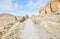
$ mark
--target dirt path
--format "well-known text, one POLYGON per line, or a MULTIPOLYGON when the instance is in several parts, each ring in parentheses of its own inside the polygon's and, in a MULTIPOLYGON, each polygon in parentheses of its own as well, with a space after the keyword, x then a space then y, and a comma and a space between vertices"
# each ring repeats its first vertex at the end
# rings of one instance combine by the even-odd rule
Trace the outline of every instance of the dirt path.
POLYGON ((39 36, 37 34, 37 30, 32 21, 30 20, 32 19, 28 19, 25 24, 24 30, 22 35, 21 39, 39 39, 39 36))

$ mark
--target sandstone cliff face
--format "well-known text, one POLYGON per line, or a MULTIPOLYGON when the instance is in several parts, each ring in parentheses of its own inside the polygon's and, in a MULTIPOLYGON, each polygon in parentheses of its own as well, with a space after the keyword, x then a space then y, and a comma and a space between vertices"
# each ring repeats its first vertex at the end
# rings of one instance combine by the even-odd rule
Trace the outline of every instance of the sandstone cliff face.
POLYGON ((60 13, 60 0, 51 0, 51 2, 47 3, 45 6, 41 8, 39 12, 41 16, 44 16, 46 14, 52 14, 59 15, 60 13))

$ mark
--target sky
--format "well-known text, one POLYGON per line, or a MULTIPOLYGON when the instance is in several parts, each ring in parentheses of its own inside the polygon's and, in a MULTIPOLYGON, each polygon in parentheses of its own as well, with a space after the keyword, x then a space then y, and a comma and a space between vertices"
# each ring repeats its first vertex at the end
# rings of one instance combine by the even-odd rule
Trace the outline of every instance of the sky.
POLYGON ((0 0, 0 13, 7 13, 19 16, 22 16, 27 14, 31 16, 31 15, 35 14, 35 15, 39 14, 39 12, 40 8, 46 4, 49 0, 0 0))

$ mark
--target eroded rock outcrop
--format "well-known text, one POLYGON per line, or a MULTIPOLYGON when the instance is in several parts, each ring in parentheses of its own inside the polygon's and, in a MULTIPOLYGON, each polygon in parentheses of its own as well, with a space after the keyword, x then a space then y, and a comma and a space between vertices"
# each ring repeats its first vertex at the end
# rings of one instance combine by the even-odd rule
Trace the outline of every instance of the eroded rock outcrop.
POLYGON ((52 14, 59 15, 60 13, 60 0, 51 0, 51 2, 48 2, 45 6, 41 8, 39 12, 41 16, 44 16, 46 14, 52 14))
MULTIPOLYGON (((14 24, 15 26, 15 23, 19 22, 23 23, 27 18, 28 20, 28 15, 24 16, 16 16, 9 14, 0 14, 0 39, 1 39, 1 35, 2 36, 8 32, 13 26, 14 24)), ((18 25, 17 24, 17 26, 18 26, 18 25)))
POLYGON ((25 16, 17 16, 15 17, 17 21, 23 22, 30 17, 27 15, 25 16))

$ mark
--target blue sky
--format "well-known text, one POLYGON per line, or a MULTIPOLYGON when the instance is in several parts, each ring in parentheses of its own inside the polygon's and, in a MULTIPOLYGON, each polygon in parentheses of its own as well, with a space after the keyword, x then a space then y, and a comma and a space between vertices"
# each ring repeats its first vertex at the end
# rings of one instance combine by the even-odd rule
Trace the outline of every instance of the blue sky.
POLYGON ((28 14, 31 16, 32 14, 36 14, 34 15, 39 14, 39 11, 40 7, 44 6, 49 0, 0 0, 0 13, 9 13, 15 15, 20 16, 28 14))

